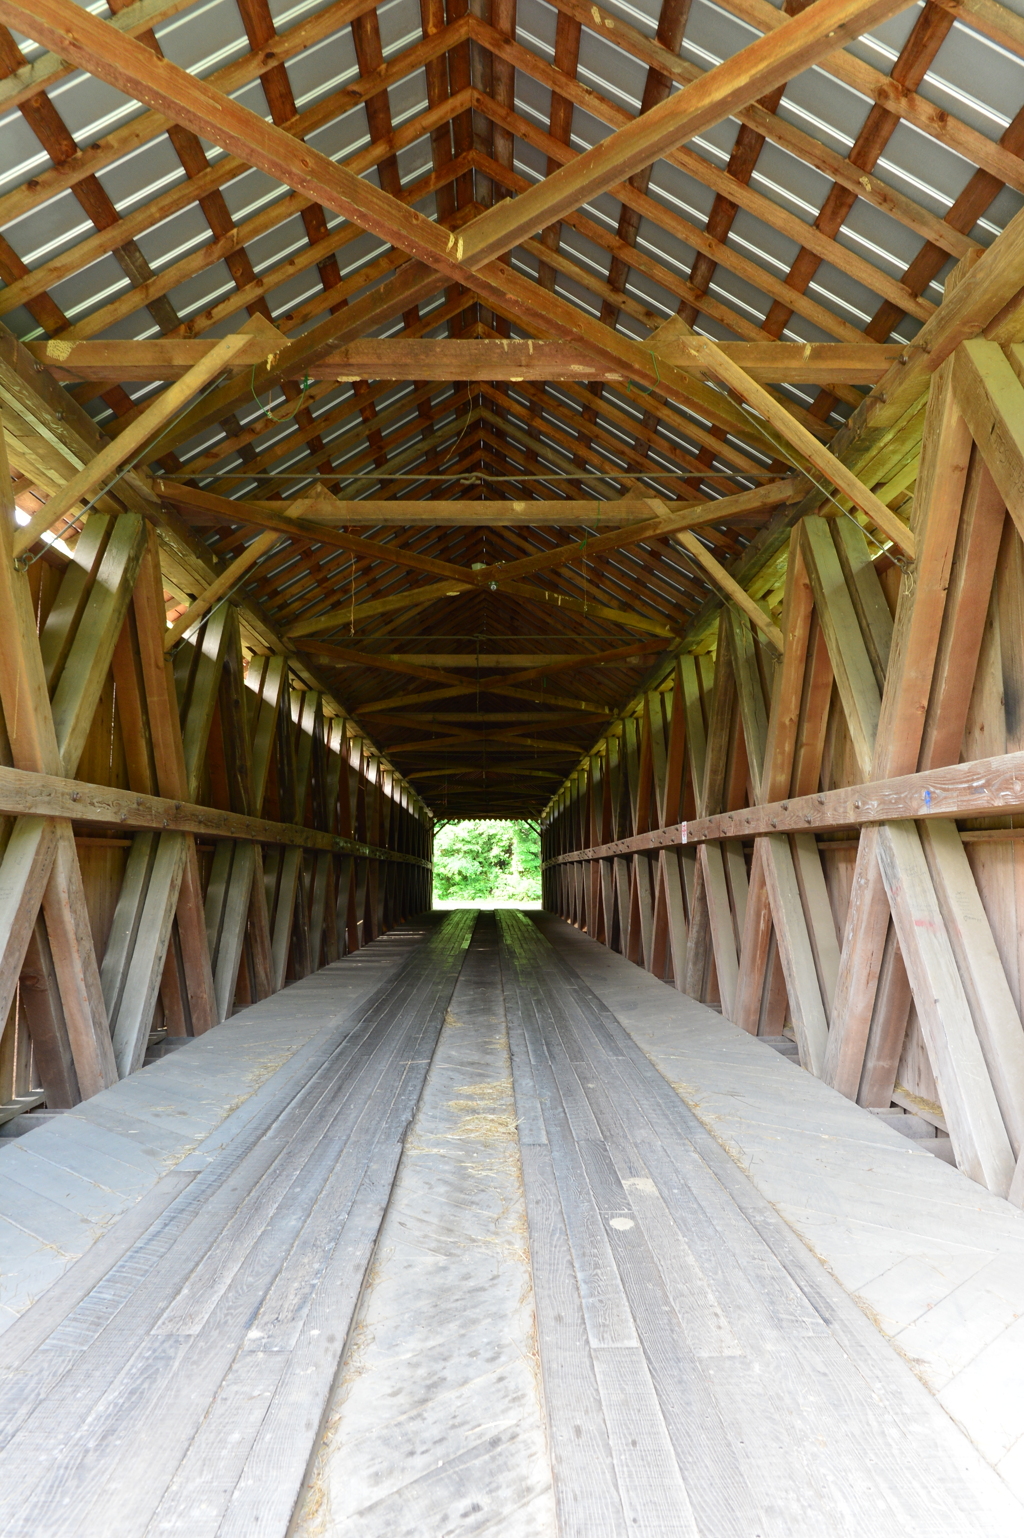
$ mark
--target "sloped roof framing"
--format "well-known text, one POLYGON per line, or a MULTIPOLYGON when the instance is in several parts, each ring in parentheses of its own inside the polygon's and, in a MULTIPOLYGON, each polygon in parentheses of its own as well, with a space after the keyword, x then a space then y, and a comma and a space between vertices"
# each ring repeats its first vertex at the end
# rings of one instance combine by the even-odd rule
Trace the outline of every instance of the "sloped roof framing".
POLYGON ((923 391, 944 340, 975 333, 946 296, 948 277, 1014 265, 1024 180, 1024 19, 992 0, 893 1, 646 0, 590 7, 579 0, 352 0, 288 5, 259 0, 141 0, 79 9, 69 0, 0 0, 0 316, 24 373, 48 374, 49 429, 8 434, 17 502, 31 536, 72 546, 97 496, 109 512, 132 485, 165 537, 201 554, 199 565, 168 567, 168 623, 204 612, 204 587, 256 615, 255 644, 288 650, 442 815, 536 815, 591 741, 687 647, 708 644, 713 610, 739 586, 771 631, 782 588, 776 559, 788 526, 812 505, 859 518, 887 560, 907 558, 923 391), (75 468, 49 439, 63 399, 113 442, 142 421, 129 476, 101 483, 47 524, 45 509, 75 468), (188 387, 215 340, 245 331, 230 364, 197 392, 188 387), (157 434, 145 430, 176 385, 182 402, 157 434))

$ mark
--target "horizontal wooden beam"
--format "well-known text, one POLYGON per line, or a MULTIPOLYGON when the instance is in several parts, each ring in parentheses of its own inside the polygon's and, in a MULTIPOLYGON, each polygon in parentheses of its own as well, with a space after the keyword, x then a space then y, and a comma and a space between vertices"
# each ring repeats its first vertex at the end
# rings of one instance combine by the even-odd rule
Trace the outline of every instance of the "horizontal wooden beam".
MULTIPOLYGON (((234 522, 257 521, 246 509, 253 509, 256 515, 281 516, 286 509, 306 525, 333 526, 397 524, 454 525, 559 525, 570 526, 627 525, 639 519, 651 518, 650 498, 638 497, 603 500, 493 500, 479 501, 445 500, 336 500, 329 497, 302 497, 287 503, 247 499, 235 503, 234 522)), ((207 510, 189 488, 167 478, 154 482, 158 494, 200 513, 207 510)), ((666 505, 672 512, 695 505, 691 503, 668 501, 666 505)), ((218 522, 228 519, 226 498, 218 522)))
POLYGON ((491 765, 463 765, 456 768, 428 768, 416 771, 417 779, 444 777, 460 780, 470 777, 481 777, 487 780, 496 777, 516 778, 523 776, 534 778, 555 779, 560 778, 558 771, 532 768, 502 768, 491 765))
MULTIPOLYGON (((483 739, 476 743, 422 745, 422 755, 432 755, 435 763, 438 755, 444 754, 446 767, 459 770, 479 764, 485 770, 494 768, 495 748, 502 746, 502 739, 491 740, 483 739)), ((560 776, 565 777, 565 760, 572 757, 578 750, 568 745, 562 746, 536 745, 527 740, 522 746, 529 749, 530 764, 547 759, 561 765, 560 776)), ((419 753, 409 747, 405 772, 414 778, 425 771, 419 753)), ((513 759, 513 767, 507 771, 514 775, 521 765, 513 759)), ((553 773, 560 772, 552 768, 553 773)))
MULTIPOLYGON (((626 371, 595 362, 584 350, 570 342, 511 339, 426 340, 397 337, 352 342, 305 368, 296 365, 286 377, 344 381, 375 379, 456 381, 531 380, 628 381, 626 371)), ((168 338, 118 342, 58 338, 26 344, 32 355, 62 381, 167 381, 183 375, 217 345, 213 340, 168 338)), ((762 382, 875 383, 906 349, 901 344, 754 342, 720 343, 723 352, 750 376, 762 382)), ((680 337, 660 350, 660 355, 680 370, 698 373, 705 367, 699 338, 680 337)), ((236 371, 264 363, 268 349, 255 336, 233 362, 236 371)))
MULTIPOLYGON (((417 603, 441 597, 456 597, 469 590, 501 591, 505 594, 619 624, 633 630, 674 638, 679 632, 661 620, 608 606, 591 599, 578 599, 558 590, 550 590, 513 580, 518 572, 539 563, 533 557, 521 562, 465 568, 427 558, 398 545, 367 541, 324 526, 323 541, 382 562, 440 574, 445 582, 425 589, 412 589, 417 603)), ((269 513, 246 502, 233 502, 195 489, 178 487, 173 497, 184 505, 223 514, 228 521, 246 521, 307 535, 310 526, 301 520, 287 520, 281 516, 285 504, 277 504, 278 512, 269 513)), ((354 626, 360 606, 339 607, 293 624, 285 631, 288 639, 354 626)), ((705 504, 698 504, 700 511, 694 522, 703 522, 705 504)), ((401 602, 401 596, 383 601, 394 607, 401 602)), ((744 494, 745 498, 760 498, 762 492, 744 494)), ((680 517, 685 524, 691 521, 688 514, 680 517)), ((368 606, 362 606, 362 613, 371 612, 368 606)))
POLYGON ((370 845, 295 824, 280 823, 190 803, 125 790, 0 766, 0 814, 64 819, 125 829, 167 831, 321 850, 373 859, 429 866, 431 862, 412 855, 370 845))
MULTIPOLYGON (((283 512, 309 526, 346 527, 353 524, 504 525, 549 525, 595 529, 610 525, 622 535, 596 535, 577 546, 566 546, 519 561, 500 563, 477 570, 475 580, 481 587, 500 576, 506 578, 576 558, 591 559, 599 550, 665 536, 680 528, 698 527, 758 515, 798 495, 802 483, 794 478, 772 480, 754 490, 699 502, 660 499, 656 496, 585 500, 489 500, 485 501, 339 500, 322 491, 284 503, 253 499, 221 500, 218 507, 224 515, 237 508, 234 521, 246 521, 245 508, 254 509, 253 522, 269 516, 280 519, 283 512)), ((161 494, 199 512, 213 507, 208 494, 181 487, 179 482, 159 480, 154 484, 161 494)))
POLYGON ((154 484, 166 498, 184 508, 212 514, 219 522, 248 523, 287 535, 333 546, 370 560, 426 572, 450 581, 454 592, 458 590, 457 584, 464 581, 468 586, 481 585, 482 579, 478 573, 404 549, 401 545, 376 542, 342 532, 326 523, 317 528, 292 515, 292 504, 268 503, 257 505, 234 501, 190 487, 158 481, 154 484))
MULTIPOLYGON (((467 679, 449 669, 421 665, 403 653, 371 655, 334 644, 321 642, 309 645, 308 650, 340 664, 356 665, 362 669, 392 671, 451 686, 431 698, 478 692, 510 693, 521 698, 522 690, 508 686, 528 683, 539 678, 545 685, 549 674, 577 666, 581 660, 578 655, 555 662, 531 659, 531 665, 506 677, 499 675, 478 675, 467 679)), ((623 663, 634 660, 634 655, 663 651, 662 642, 632 643, 610 651, 593 655, 587 659, 587 664, 616 661, 623 663)), ((464 668, 474 666, 471 656, 461 664, 464 668)), ((558 704, 568 703, 555 696, 550 696, 558 704)), ((545 689, 540 699, 548 697, 545 689)))
MULTIPOLYGON (((367 651, 359 654, 360 659, 357 665, 371 668, 384 662, 410 665, 424 668, 463 669, 481 667, 514 668, 518 669, 547 667, 562 669, 576 665, 580 667, 608 665, 608 659, 600 654, 594 655, 578 652, 570 654, 473 652, 451 653, 414 653, 410 652, 376 653, 367 651)), ((660 643, 654 643, 645 649, 638 644, 633 655, 624 655, 620 650, 614 659, 618 665, 624 665, 633 660, 642 660, 660 643)))
POLYGON ((436 700, 471 695, 479 691, 509 697, 539 705, 551 705, 566 710, 574 710, 585 716, 599 715, 607 719, 614 718, 615 712, 611 707, 603 707, 597 702, 584 700, 552 693, 545 688, 531 690, 526 687, 517 687, 492 677, 487 683, 485 692, 483 681, 478 685, 474 679, 428 692, 421 690, 359 704, 352 713, 359 721, 371 714, 392 712, 408 705, 415 707, 436 700))
POLYGON ((812 830, 861 826, 910 819, 988 817, 1024 812, 1024 753, 1016 752, 886 780, 845 787, 826 792, 738 810, 670 826, 616 842, 562 854, 549 863, 558 864, 652 851, 662 848, 727 839, 740 839, 775 833, 803 833, 812 830))
POLYGON ((730 115, 904 6, 905 0, 823 0, 739 52, 514 199, 503 199, 456 234, 412 210, 233 100, 65 0, 0 0, 0 18, 89 72, 401 250, 414 258, 394 278, 287 346, 247 382, 243 374, 205 398, 178 423, 182 442, 205 421, 222 419, 227 404, 254 390, 259 393, 301 359, 307 366, 334 350, 342 340, 355 340, 442 286, 460 283, 501 305, 514 301, 530 329, 586 345, 603 362, 626 362, 646 385, 657 384, 661 394, 696 403, 730 431, 744 425, 733 405, 666 364, 650 358, 642 347, 583 316, 578 308, 521 278, 499 259, 515 245, 730 115))
MULTIPOLYGON (((495 722, 507 723, 516 722, 529 722, 540 728, 568 722, 578 722, 585 713, 578 711, 543 711, 537 710, 498 712, 476 711, 439 711, 429 710, 421 712, 404 711, 392 717, 379 715, 377 724, 394 724, 404 727, 430 727, 433 723, 466 722, 478 723, 495 722)), ((603 718, 607 712, 601 711, 595 713, 598 718, 603 718)))

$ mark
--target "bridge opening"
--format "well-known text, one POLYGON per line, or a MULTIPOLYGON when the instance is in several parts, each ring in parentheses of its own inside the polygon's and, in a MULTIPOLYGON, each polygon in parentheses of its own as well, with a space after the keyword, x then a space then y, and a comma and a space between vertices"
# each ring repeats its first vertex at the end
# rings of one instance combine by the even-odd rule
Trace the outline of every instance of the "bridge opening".
POLYGON ((438 822, 434 836, 434 909, 470 908, 516 907, 541 907, 541 845, 539 824, 527 819, 467 819, 438 822))

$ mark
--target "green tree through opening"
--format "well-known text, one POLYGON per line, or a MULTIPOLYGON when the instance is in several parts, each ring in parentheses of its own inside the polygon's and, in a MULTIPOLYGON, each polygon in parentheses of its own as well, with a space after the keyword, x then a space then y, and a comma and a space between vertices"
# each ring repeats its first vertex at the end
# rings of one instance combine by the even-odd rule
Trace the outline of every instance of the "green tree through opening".
POLYGON ((434 841, 434 897, 440 901, 471 902, 478 900, 517 903, 539 903, 541 896, 540 873, 540 837, 537 825, 526 821, 474 820, 443 824, 437 830, 434 841))

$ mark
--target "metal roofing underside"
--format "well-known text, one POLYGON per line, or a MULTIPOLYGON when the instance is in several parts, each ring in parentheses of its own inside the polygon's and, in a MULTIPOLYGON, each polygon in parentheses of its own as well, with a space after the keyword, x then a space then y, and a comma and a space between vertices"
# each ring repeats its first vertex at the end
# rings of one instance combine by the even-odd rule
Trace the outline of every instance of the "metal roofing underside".
MULTIPOLYGON (((1024 54, 983 35, 979 18, 931 4, 911 6, 850 45, 843 57, 863 61, 854 86, 822 65, 805 71, 765 104, 770 138, 729 117, 635 179, 629 207, 608 191, 509 254, 514 270, 640 343, 673 314, 716 341, 908 342, 941 301, 943 280, 959 258, 992 242, 1020 207, 1024 190, 1024 54)), ((439 815, 534 815, 602 728, 663 666, 715 593, 698 564, 668 535, 586 553, 603 529, 598 505, 589 524, 383 524, 354 531, 381 546, 379 556, 285 537, 236 589, 282 635, 324 614, 337 622, 290 643, 439 815), (514 561, 576 541, 577 555, 539 575, 536 597, 489 587, 374 614, 364 607, 438 580, 387 549, 464 567, 514 561), (544 659, 518 689, 481 687, 503 653, 544 659), (618 650, 621 656, 587 665, 586 655, 618 650), (632 628, 598 609, 637 617, 632 628)), ((569 0, 436 0, 284 5, 255 0, 163 5, 152 46, 269 120, 303 115, 306 142, 452 228, 551 173, 559 143, 580 154, 637 113, 668 83, 645 60, 642 40, 657 37, 681 61, 675 84, 737 53, 755 38, 763 0, 588 6, 569 0), (245 65, 278 36, 285 63, 245 65)), ((3 28, 0 189, 0 320, 23 341, 221 337, 259 314, 293 338, 364 293, 398 265, 390 247, 184 129, 146 128, 153 115, 93 75, 65 71, 32 95, 18 71, 45 50, 3 28)), ((629 494, 695 502, 754 487, 790 468, 757 432, 726 431, 637 384, 546 381, 317 380, 280 385, 165 451, 152 468, 174 483, 238 500, 307 497, 315 486, 346 499, 610 499, 629 494)), ((378 330, 386 338, 536 337, 538 332, 452 285, 378 330)), ((779 396, 826 442, 871 386, 778 381, 779 396)), ((105 429, 164 388, 112 373, 110 381, 65 385, 105 429)), ((252 525, 181 503, 178 510, 219 558, 233 558, 254 536, 252 525)), ((701 527, 703 543, 728 567, 773 514, 762 510, 701 527)), ((20 508, 34 513, 49 489, 22 470, 16 488, 20 508)), ((779 575, 772 567, 754 592, 773 603, 779 575)), ((169 591, 171 618, 190 597, 169 591)))

